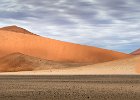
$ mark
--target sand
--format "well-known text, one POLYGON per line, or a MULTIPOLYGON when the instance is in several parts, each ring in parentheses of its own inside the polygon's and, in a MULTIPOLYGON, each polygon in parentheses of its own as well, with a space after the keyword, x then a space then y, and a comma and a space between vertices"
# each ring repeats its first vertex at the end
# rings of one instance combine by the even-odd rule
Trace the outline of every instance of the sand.
MULTIPOLYGON (((60 69, 56 69, 49 71, 40 72, 40 73, 44 73, 45 75, 45 73, 53 75, 53 74, 56 75, 54 74, 58 75, 60 74, 64 75, 68 74, 73 75, 102 75, 106 74, 106 75, 110 74, 108 75, 119 74, 123 75, 125 74, 127 75, 132 74, 130 75, 135 74, 140 74, 140 56, 132 56, 134 57, 118 60, 112 61, 103 63, 90 65, 78 67, 76 68, 72 68, 60 69)), ((39 71, 38 72, 39 74, 39 71)))
POLYGON ((68 68, 77 67, 85 65, 88 65, 88 63, 72 63, 66 62, 68 63, 52 61, 44 59, 42 59, 35 57, 19 53, 13 53, 11 54, 10 54, 1 58, 0 59, 0 72, 10 72, 25 71, 41 70, 48 70, 55 69, 68 68))
POLYGON ((127 54, 115 51, 94 47, 82 45, 71 43, 60 41, 52 39, 34 35, 29 33, 28 31, 16 26, 11 26, 13 27, 8 27, 1 29, 0 30, 0 71, 4 71, 2 72, 8 71, 12 72, 19 71, 24 71, 26 72, 6 73, 1 73, 4 74, 25 74, 54 75, 85 75, 104 74, 138 74, 140 71, 139 65, 140 57, 138 56, 134 56, 127 54), (93 64, 88 66, 84 66, 85 63, 91 64, 93 64), (18 52, 18 54, 12 54, 15 53, 18 52))
POLYGON ((2 57, 15 52, 19 52, 24 54, 40 58, 50 60, 64 62, 89 63, 99 63, 113 60, 125 58, 129 57, 130 55, 122 53, 115 51, 108 50, 95 47, 88 46, 76 44, 65 42, 60 41, 42 37, 30 34, 22 34, 18 32, 14 32, 10 31, 0 30, 0 57, 2 57))
POLYGON ((0 75, 119 75, 117 74, 124 75, 139 75, 140 73, 140 56, 132 56, 134 57, 118 60, 113 61, 97 64, 89 65, 85 66, 73 67, 63 68, 53 69, 53 68, 49 70, 45 70, 41 69, 43 70, 29 71, 13 72, 0 73, 0 75))
POLYGON ((32 33, 22 28, 15 26, 8 26, 0 29, 0 82, 0 100, 53 100, 140 100, 140 76, 138 76, 140 72, 140 56, 134 56, 127 54, 115 51, 94 47, 76 44, 60 41, 39 36, 32 33))

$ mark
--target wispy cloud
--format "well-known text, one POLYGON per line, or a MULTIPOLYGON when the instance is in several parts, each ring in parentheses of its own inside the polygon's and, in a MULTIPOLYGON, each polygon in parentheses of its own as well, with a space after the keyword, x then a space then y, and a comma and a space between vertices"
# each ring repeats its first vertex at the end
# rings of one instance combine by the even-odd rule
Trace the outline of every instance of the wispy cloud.
POLYGON ((140 1, 138 0, 1 0, 0 3, 0 18, 1 22, 0 25, 2 26, 7 25, 16 24, 22 27, 29 29, 29 30, 44 36, 60 40, 89 45, 115 50, 126 52, 129 52, 135 50, 135 49, 140 47, 140 11, 140 1))

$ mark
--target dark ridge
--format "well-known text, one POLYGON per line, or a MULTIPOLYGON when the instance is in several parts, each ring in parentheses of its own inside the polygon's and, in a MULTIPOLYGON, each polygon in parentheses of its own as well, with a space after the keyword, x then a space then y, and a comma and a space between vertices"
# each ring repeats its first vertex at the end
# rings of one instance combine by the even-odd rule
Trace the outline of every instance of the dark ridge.
POLYGON ((0 30, 12 31, 15 32, 27 34, 33 35, 37 35, 23 28, 19 27, 15 25, 12 26, 9 26, 0 28, 0 30))

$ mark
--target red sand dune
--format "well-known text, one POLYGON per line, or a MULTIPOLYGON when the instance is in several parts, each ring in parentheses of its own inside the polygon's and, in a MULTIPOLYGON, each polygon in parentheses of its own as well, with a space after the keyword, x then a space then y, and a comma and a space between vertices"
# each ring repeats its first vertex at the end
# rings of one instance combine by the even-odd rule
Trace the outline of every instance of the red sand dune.
POLYGON ((130 54, 136 55, 140 55, 140 49, 139 49, 135 51, 130 54))
MULTIPOLYGON (((88 46, 87 46, 76 44, 65 42, 60 41, 42 37, 30 34, 20 34, 21 32, 19 28, 17 26, 16 29, 17 30, 19 31, 14 32, 0 29, 0 57, 10 54, 14 52, 18 52, 32 56, 41 58, 55 61, 68 62, 73 62, 92 63, 99 63, 114 60, 118 59, 125 58, 129 57, 130 55, 114 51, 104 49, 88 46)), ((11 28, 10 30, 12 30, 11 28)))
POLYGON ((24 71, 42 70, 46 70, 65 68, 79 67, 80 66, 86 65, 87 64, 73 63, 68 63, 56 62, 47 60, 34 57, 26 55, 19 53, 14 53, 10 54, 0 58, 0 72, 9 72, 24 71))

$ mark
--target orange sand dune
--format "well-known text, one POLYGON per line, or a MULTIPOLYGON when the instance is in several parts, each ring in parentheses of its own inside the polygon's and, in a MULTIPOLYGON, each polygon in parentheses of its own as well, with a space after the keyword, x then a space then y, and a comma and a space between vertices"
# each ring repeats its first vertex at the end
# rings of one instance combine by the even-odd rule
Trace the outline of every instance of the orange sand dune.
POLYGON ((82 66, 87 64, 73 63, 68 63, 56 62, 47 60, 34 57, 26 55, 19 53, 13 53, 11 54, 10 54, 1 58, 0 59, 0 72, 10 72, 25 71, 40 70, 48 70, 62 68, 77 67, 82 66))
POLYGON ((136 55, 140 55, 140 49, 139 49, 135 51, 130 54, 136 55))
POLYGON ((125 58, 129 57, 130 55, 114 51, 104 49, 88 46, 87 46, 76 44, 65 42, 60 41, 42 37, 40 36, 33 35, 27 34, 19 34, 18 32, 14 32, 10 31, 0 30, 0 57, 1 57, 14 52, 18 52, 32 56, 41 58, 55 61, 68 62, 73 62, 92 63, 99 63, 114 60, 118 59, 125 58))

